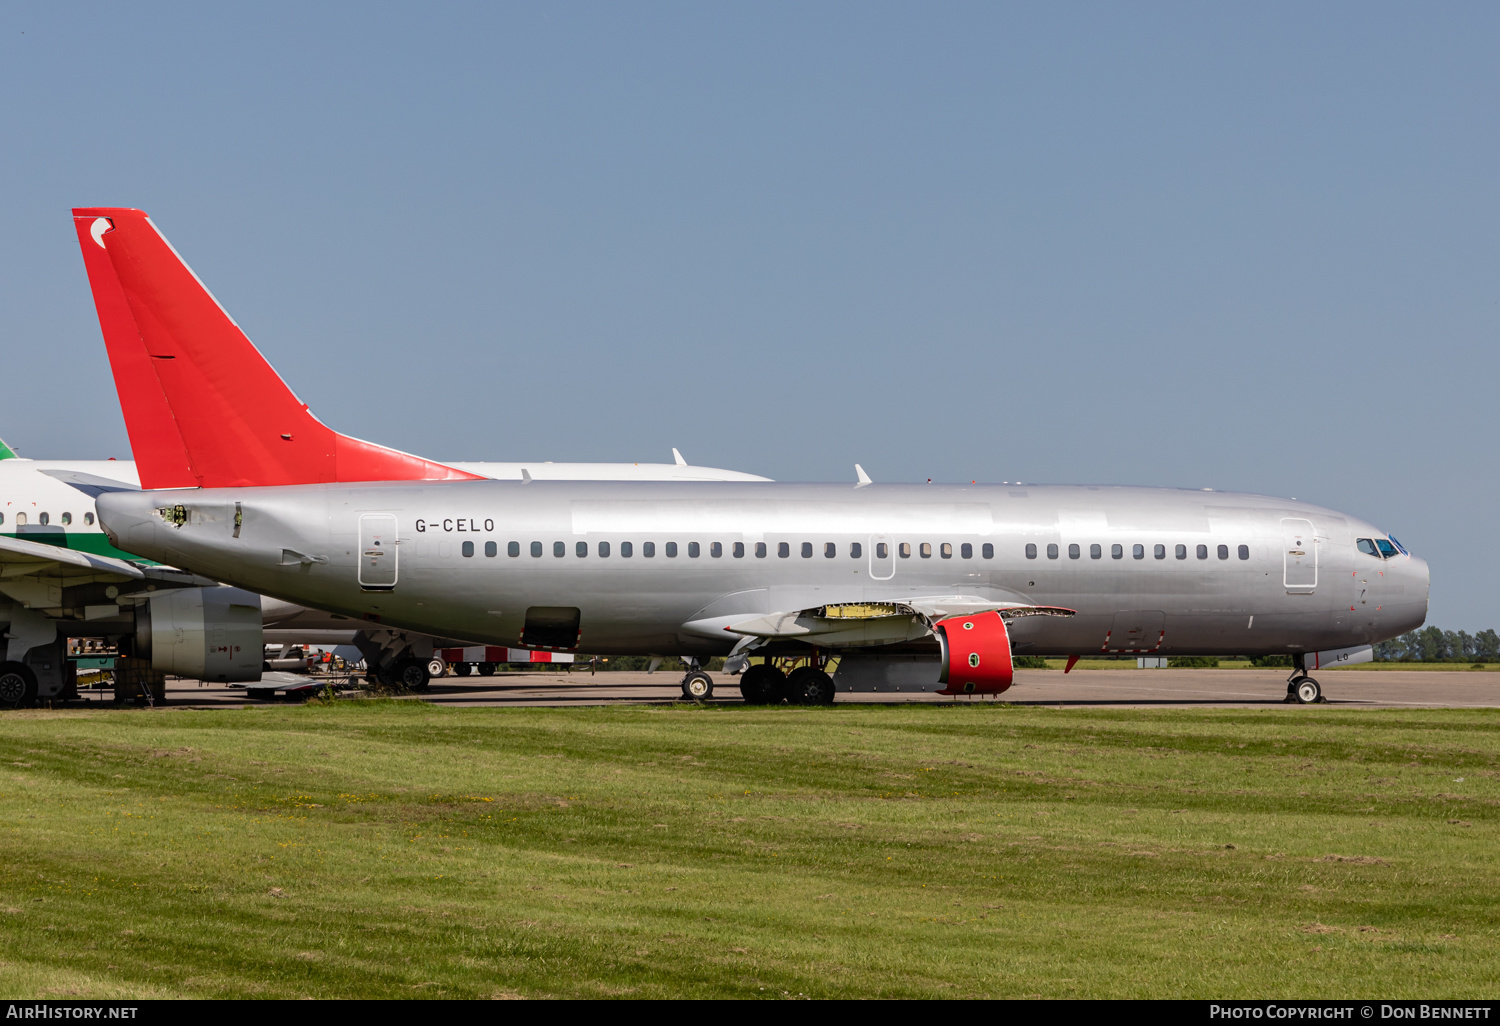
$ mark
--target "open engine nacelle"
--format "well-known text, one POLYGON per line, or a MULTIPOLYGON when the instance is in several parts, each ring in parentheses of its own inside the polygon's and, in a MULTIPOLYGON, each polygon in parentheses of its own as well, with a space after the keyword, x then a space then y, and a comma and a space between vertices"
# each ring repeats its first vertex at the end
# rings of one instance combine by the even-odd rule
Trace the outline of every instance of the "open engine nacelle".
POLYGON ((259 594, 221 585, 216 587, 179 589, 158 593, 136 609, 135 657, 150 660, 154 671, 214 682, 241 682, 261 680, 264 653, 262 615, 259 594))
POLYGON ((940 681, 945 687, 936 693, 948 695, 967 694, 994 694, 1006 691, 1013 682, 1013 665, 1010 641, 1005 622, 998 612, 990 611, 974 615, 944 618, 933 625, 941 650, 940 681))

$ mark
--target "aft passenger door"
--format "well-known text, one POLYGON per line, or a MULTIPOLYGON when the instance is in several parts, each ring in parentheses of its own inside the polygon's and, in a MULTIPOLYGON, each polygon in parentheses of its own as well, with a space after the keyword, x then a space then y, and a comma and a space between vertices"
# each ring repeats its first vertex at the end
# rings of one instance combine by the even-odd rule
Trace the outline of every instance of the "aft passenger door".
POLYGON ((1318 580, 1318 542, 1313 524, 1308 520, 1296 518, 1286 518, 1281 521, 1282 526, 1284 561, 1284 586, 1288 592, 1311 594, 1315 590, 1318 580))
POLYGON ((392 590, 396 584, 398 573, 398 553, 397 518, 391 514, 363 514, 360 518, 360 554, 358 566, 358 582, 363 590, 392 590))

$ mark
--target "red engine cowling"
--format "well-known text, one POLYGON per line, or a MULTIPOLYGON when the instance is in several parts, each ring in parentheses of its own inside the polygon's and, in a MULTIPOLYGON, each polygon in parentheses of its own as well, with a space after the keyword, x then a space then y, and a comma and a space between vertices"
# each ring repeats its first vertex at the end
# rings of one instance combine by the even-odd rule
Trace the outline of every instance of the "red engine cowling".
POLYGON ((937 693, 947 695, 970 694, 996 694, 1006 691, 1013 683, 1013 667, 1011 647, 1005 622, 999 613, 991 611, 970 616, 950 617, 935 623, 935 632, 942 650, 941 682, 946 686, 937 693))

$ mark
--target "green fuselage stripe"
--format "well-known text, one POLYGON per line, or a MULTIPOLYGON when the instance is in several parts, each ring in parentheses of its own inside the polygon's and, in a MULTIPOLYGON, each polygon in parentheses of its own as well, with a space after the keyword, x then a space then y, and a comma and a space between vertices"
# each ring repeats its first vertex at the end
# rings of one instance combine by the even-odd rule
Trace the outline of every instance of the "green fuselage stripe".
POLYGON ((112 545, 105 534, 92 532, 68 532, 61 529, 50 528, 11 532, 0 532, 0 536, 16 538, 27 541, 58 546, 62 548, 130 561, 148 563, 154 562, 118 549, 112 545))

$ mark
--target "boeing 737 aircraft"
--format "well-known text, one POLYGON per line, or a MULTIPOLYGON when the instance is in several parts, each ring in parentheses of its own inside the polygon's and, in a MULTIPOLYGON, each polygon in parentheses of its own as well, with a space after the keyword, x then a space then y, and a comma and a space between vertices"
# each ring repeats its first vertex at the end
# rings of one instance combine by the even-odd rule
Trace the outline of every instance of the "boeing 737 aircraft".
MULTIPOLYGON (((124 374, 110 351, 123 406, 148 399, 170 412, 151 447, 161 488, 100 491, 99 518, 116 546, 249 590, 359 619, 379 658, 410 667, 422 656, 410 639, 439 632, 482 644, 695 657, 803 652, 816 656, 787 679, 769 662, 747 669, 740 688, 748 701, 829 702, 837 690, 930 690, 945 694, 996 694, 1012 684, 1012 653, 1291 654, 1296 665, 1288 695, 1317 702, 1322 690, 1307 672, 1327 663, 1368 658, 1370 644, 1420 626, 1427 609, 1428 567, 1369 522, 1310 504, 1256 495, 1154 488, 882 485, 861 474, 854 484, 496 481, 336 434, 311 416, 141 211, 76 209, 75 222, 106 333, 140 340, 139 365, 124 374), (836 679, 820 663, 831 652, 841 656, 836 679)), ((233 610, 214 623, 206 663, 230 673, 243 661, 233 610)), ((694 672, 683 685, 696 698, 712 692, 708 675, 694 672)))

